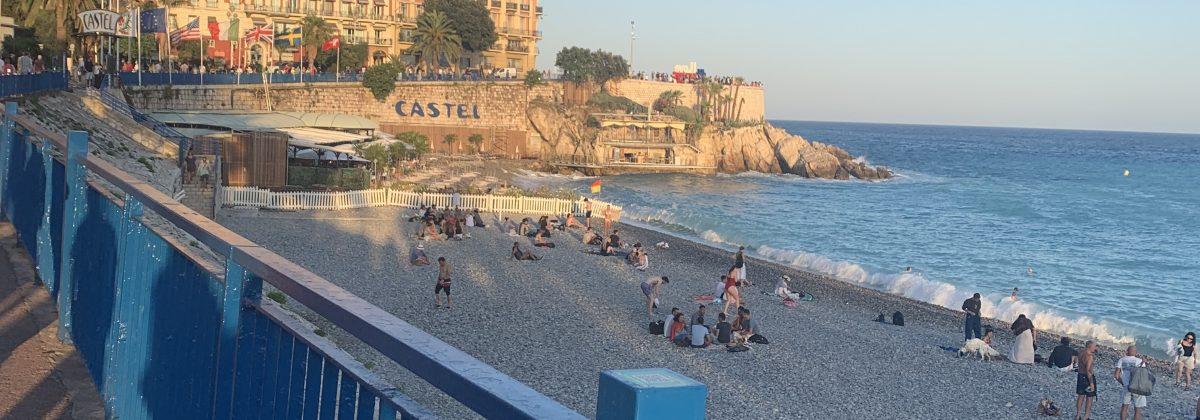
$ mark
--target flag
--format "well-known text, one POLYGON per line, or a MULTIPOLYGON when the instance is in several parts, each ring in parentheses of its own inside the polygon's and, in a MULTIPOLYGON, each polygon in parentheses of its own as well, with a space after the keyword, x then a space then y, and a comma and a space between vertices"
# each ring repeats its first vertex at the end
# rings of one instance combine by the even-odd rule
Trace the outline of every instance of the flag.
POLYGON ((166 14, 166 8, 156 8, 141 11, 140 16, 140 29, 142 33, 167 33, 166 14))
POLYGON ((247 31, 244 37, 244 41, 249 42, 263 41, 266 42, 273 42, 274 38, 274 31, 269 25, 262 25, 260 26, 256 25, 247 31))
POLYGON ((286 24, 282 24, 275 32, 279 34, 275 39, 275 43, 277 47, 285 48, 288 47, 299 47, 302 42, 302 31, 300 26, 291 28, 286 24))
POLYGON ((211 39, 224 39, 221 35, 223 31, 221 26, 225 26, 227 31, 228 26, 228 22, 218 22, 214 17, 209 17, 207 24, 208 37, 211 39))
POLYGON ((321 51, 327 51, 333 49, 340 49, 340 36, 335 36, 324 42, 321 46, 321 51))
POLYGON ((590 188, 592 194, 599 194, 601 191, 602 186, 602 182, 599 178, 592 183, 590 188))
POLYGON ((131 37, 136 36, 135 28, 140 28, 140 23, 137 22, 140 18, 140 13, 135 9, 131 9, 125 13, 120 15, 116 23, 116 28, 115 35, 119 37, 131 37))
POLYGON ((194 18, 186 25, 171 32, 170 37, 171 44, 177 44, 183 41, 198 40, 201 38, 201 33, 199 27, 199 18, 194 18))
POLYGON ((239 32, 239 19, 235 17, 228 22, 228 25, 224 26, 222 29, 221 39, 232 41, 238 40, 239 32))

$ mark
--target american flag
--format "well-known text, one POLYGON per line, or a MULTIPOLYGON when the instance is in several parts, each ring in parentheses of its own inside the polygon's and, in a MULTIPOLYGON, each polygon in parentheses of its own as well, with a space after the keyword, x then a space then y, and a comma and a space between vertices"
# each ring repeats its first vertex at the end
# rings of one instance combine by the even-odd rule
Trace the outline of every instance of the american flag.
POLYGON ((267 25, 255 26, 247 31, 244 37, 244 42, 251 42, 262 41, 270 43, 274 40, 274 29, 269 24, 267 25))
POLYGON ((170 35, 170 42, 173 44, 177 44, 183 41, 196 40, 201 40, 201 34, 199 28, 199 18, 195 18, 186 25, 171 32, 170 35))

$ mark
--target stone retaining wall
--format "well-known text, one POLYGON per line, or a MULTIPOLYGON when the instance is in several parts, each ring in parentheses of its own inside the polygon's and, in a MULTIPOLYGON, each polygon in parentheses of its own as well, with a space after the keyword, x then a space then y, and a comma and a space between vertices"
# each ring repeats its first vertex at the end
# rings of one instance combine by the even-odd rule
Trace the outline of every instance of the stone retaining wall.
MULTIPOLYGON (((681 100, 683 106, 690 107, 697 106, 698 96, 696 85, 654 81, 626 79, 616 83, 608 84, 609 89, 614 90, 614 94, 627 97, 642 105, 654 102, 663 93, 668 91, 677 90, 683 93, 681 100)), ((737 94, 740 102, 745 99, 741 112, 740 119, 745 120, 758 120, 763 118, 765 114, 764 97, 764 88, 743 85, 737 88, 737 94)), ((726 86, 723 94, 732 96, 734 90, 732 86, 726 86)))

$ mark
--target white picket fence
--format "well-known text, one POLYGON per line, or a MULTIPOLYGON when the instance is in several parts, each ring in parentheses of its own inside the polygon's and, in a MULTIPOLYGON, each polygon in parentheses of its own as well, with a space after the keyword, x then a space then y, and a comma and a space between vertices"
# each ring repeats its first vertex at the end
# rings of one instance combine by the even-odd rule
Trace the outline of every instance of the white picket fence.
MULTIPOLYGON (((283 210, 337 210, 389 206, 417 208, 423 205, 435 205, 439 207, 453 207, 453 194, 423 193, 382 189, 363 190, 343 192, 275 192, 254 187, 222 187, 220 195, 222 206, 249 207, 283 210)), ((478 209, 483 212, 556 215, 567 213, 580 213, 585 209, 583 200, 571 200, 551 198, 498 196, 494 195, 460 195, 458 207, 465 209, 478 209)), ((609 203, 597 200, 591 200, 594 216, 601 217, 609 203)), ((619 218, 621 206, 612 205, 615 216, 619 218)))

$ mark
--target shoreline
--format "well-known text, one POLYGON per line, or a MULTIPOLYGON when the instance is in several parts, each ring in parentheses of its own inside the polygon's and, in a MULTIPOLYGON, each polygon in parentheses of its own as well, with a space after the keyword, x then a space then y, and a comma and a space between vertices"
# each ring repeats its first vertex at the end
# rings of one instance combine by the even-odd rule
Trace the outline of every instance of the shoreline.
MULTIPOLYGON (((770 266, 780 271, 791 271, 799 276, 793 276, 793 285, 797 285, 800 280, 843 285, 880 300, 893 300, 899 305, 908 305, 918 307, 941 316, 952 317, 961 320, 963 315, 961 311, 954 310, 940 305, 878 290, 857 284, 841 280, 826 274, 773 261, 747 252, 745 256, 747 260, 760 264, 770 266)), ((663 235, 687 242, 694 246, 708 249, 712 252, 727 256, 731 262, 736 250, 725 249, 715 244, 699 239, 689 238, 661 230, 626 222, 618 222, 622 230, 635 230, 663 235)), ((1063 336, 1069 338, 1073 347, 1082 347, 1085 341, 1063 334, 1038 329, 1037 347, 1039 351, 1046 348, 1054 348, 1063 336)), ((989 317, 982 317, 982 327, 991 327, 998 333, 1009 329, 1011 322, 989 317)), ((1163 369, 1173 369, 1171 362, 1157 357, 1147 355, 1139 351, 1139 355, 1147 360, 1152 366, 1163 369)), ((1109 353, 1116 358, 1123 354, 1125 350, 1097 342, 1098 350, 1109 353)), ((962 334, 962 325, 959 325, 958 334, 962 334)), ((890 317, 891 312, 883 312, 890 317)), ((1174 374, 1172 370, 1166 373, 1174 374)), ((904 317, 909 320, 907 313, 904 317)), ((773 283, 775 279, 768 279, 773 283)))

